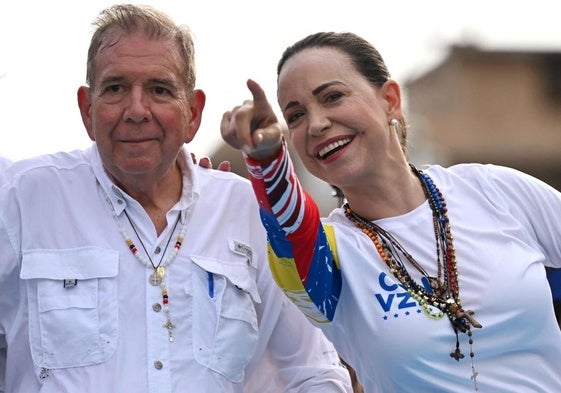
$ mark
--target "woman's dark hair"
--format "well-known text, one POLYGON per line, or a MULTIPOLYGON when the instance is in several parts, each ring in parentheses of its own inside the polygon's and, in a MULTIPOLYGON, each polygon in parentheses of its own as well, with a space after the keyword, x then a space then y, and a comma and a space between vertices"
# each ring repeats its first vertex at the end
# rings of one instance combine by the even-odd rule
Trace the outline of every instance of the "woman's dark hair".
POLYGON ((295 43, 286 49, 278 63, 277 70, 277 77, 285 63, 289 58, 305 49, 317 47, 330 47, 335 48, 345 53, 350 57, 355 68, 360 73, 375 86, 380 86, 390 79, 390 74, 382 57, 375 47, 366 40, 353 33, 347 32, 338 33, 334 32, 319 32, 308 36, 295 43))

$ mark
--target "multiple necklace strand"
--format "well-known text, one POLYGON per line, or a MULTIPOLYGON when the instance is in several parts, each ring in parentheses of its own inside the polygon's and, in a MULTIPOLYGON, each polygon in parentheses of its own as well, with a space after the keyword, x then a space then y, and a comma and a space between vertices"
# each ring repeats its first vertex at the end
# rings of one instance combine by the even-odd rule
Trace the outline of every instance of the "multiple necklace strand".
POLYGON ((386 263, 390 271, 429 317, 437 319, 447 316, 454 330, 456 338, 456 348, 449 356, 458 361, 465 356, 460 350, 459 337, 459 332, 466 333, 469 338, 470 355, 472 372, 471 378, 477 391, 477 373, 474 362, 472 327, 479 328, 483 327, 473 317, 474 312, 470 310, 465 311, 462 307, 459 292, 458 272, 455 252, 445 200, 439 190, 428 175, 410 164, 411 168, 420 181, 432 212, 436 247, 437 277, 430 277, 423 268, 392 235, 373 222, 363 218, 353 211, 347 202, 344 206, 345 215, 351 221, 366 235, 370 238, 382 260, 386 263), (423 275, 429 282, 431 288, 427 288, 414 280, 406 269, 404 259, 423 275))
POLYGON ((179 252, 185 236, 186 230, 186 223, 182 224, 179 234, 173 248, 166 259, 163 259, 180 220, 181 218, 181 212, 178 213, 178 217, 171 232, 165 247, 162 251, 162 257, 157 265, 154 264, 136 228, 126 210, 124 210, 125 215, 137 237, 147 257, 147 259, 141 254, 123 226, 121 224, 118 216, 111 204, 109 197, 106 194, 105 197, 111 208, 112 213, 119 227, 121 234, 131 253, 135 256, 137 260, 147 267, 151 267, 154 271, 149 278, 150 284, 154 286, 160 286, 162 299, 163 308, 166 320, 162 327, 168 330, 168 338, 170 342, 174 342, 173 330, 176 326, 172 321, 169 308, 169 298, 166 283, 166 269, 173 261, 179 252))
MULTIPOLYGON (((154 286, 161 285, 165 274, 165 267, 170 264, 175 257, 174 252, 169 255, 164 264, 162 264, 166 251, 180 219, 180 214, 178 217, 171 232, 159 262, 157 265, 154 264, 136 228, 126 210, 123 211, 141 245, 148 259, 144 258, 144 256, 138 253, 138 249, 125 231, 121 227, 121 232, 130 250, 141 263, 148 267, 151 266, 154 270, 154 271, 149 278, 149 282, 154 286)), ((174 247, 174 251, 178 251, 183 240, 184 239, 178 240, 174 247)))
POLYGON ((176 257, 180 249, 183 242, 186 230, 186 224, 182 225, 181 229, 173 248, 166 259, 163 259, 165 255, 176 228, 180 220, 181 213, 178 213, 178 217, 171 232, 165 247, 162 251, 162 257, 157 265, 154 264, 145 246, 128 213, 124 210, 125 215, 134 231, 148 259, 145 258, 138 250, 133 241, 128 235, 125 229, 120 225, 120 231, 127 245, 133 254, 141 263, 147 267, 152 267, 154 271, 149 278, 150 284, 154 286, 160 286, 162 298, 163 307, 166 318, 166 322, 161 326, 168 330, 168 338, 170 342, 174 342, 173 330, 176 326, 171 319, 169 308, 169 298, 166 283, 166 269, 176 257))

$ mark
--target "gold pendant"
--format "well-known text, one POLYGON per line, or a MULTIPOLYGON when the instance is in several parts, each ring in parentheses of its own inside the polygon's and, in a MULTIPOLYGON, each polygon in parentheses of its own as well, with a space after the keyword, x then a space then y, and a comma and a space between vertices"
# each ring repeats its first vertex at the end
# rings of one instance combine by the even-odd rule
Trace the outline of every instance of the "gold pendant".
POLYGON ((156 271, 150 275, 149 280, 150 284, 154 286, 158 286, 161 285, 163 277, 162 275, 161 275, 156 271))

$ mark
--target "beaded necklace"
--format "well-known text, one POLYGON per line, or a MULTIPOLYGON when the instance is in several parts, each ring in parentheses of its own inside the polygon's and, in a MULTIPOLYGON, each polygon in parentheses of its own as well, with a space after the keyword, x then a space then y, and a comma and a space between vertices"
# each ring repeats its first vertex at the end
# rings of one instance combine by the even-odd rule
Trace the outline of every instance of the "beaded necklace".
POLYGON ((344 206, 345 215, 351 221, 366 235, 370 238, 381 258, 386 264, 393 275, 403 286, 412 298, 416 300, 427 315, 432 318, 439 319, 446 314, 454 330, 456 338, 456 348, 449 356, 458 361, 464 357, 460 350, 459 337, 459 332, 466 333, 469 338, 470 353, 472 372, 471 378, 474 384, 475 390, 478 390, 476 378, 478 373, 475 371, 472 333, 471 327, 479 328, 483 327, 473 317, 474 312, 470 310, 465 311, 462 307, 459 295, 459 287, 457 263, 451 230, 445 201, 440 191, 426 173, 410 165, 415 175, 419 178, 433 214, 433 223, 436 242, 437 276, 432 278, 422 267, 392 235, 373 222, 365 219, 354 212, 347 202, 344 206), (428 279, 431 289, 426 288, 414 280, 407 270, 402 257, 428 279))
POLYGON ((154 286, 161 285, 165 274, 165 269, 173 260, 177 254, 181 246, 183 239, 185 226, 183 226, 179 236, 174 246, 174 248, 164 263, 162 264, 166 251, 180 219, 180 213, 171 232, 159 262, 157 265, 154 264, 136 228, 126 210, 124 210, 124 213, 134 231, 136 236, 139 240, 141 245, 147 256, 148 260, 141 254, 139 253, 137 248, 132 240, 128 236, 127 232, 121 227, 121 232, 129 248, 138 260, 147 267, 151 266, 155 271, 150 275, 149 280, 150 284, 154 286))
POLYGON ((161 258, 157 265, 154 264, 128 213, 124 210, 125 215, 139 240, 148 258, 148 259, 138 252, 138 249, 120 222, 119 218, 112 206, 109 197, 105 193, 105 197, 111 208, 112 214, 118 224, 122 236, 131 252, 136 258, 140 262, 147 267, 153 268, 155 272, 150 275, 149 280, 150 284, 154 286, 160 286, 162 298, 163 309, 165 314, 166 320, 162 327, 168 330, 168 338, 170 342, 174 341, 172 330, 177 326, 172 322, 169 307, 169 298, 166 283, 166 267, 170 265, 178 254, 184 239, 186 231, 186 223, 182 224, 179 234, 173 248, 166 259, 163 259, 165 255, 172 237, 176 229, 181 217, 181 212, 180 212, 168 239, 161 258))
POLYGON ((186 224, 184 223, 181 228, 173 249, 164 262, 163 258, 180 219, 182 213, 178 213, 178 217, 167 241, 165 249, 162 252, 162 256, 158 265, 154 265, 141 239, 132 221, 126 211, 124 210, 126 216, 142 246, 148 258, 148 260, 139 252, 133 241, 128 235, 124 228, 120 226, 121 233, 126 243, 133 254, 139 261, 147 267, 152 267, 154 271, 149 278, 150 284, 154 286, 160 286, 162 298, 163 307, 166 318, 166 322, 161 326, 168 330, 168 337, 170 342, 174 341, 172 330, 177 326, 172 322, 169 309, 169 298, 165 280, 166 267, 174 260, 178 253, 183 242, 186 230, 186 224))

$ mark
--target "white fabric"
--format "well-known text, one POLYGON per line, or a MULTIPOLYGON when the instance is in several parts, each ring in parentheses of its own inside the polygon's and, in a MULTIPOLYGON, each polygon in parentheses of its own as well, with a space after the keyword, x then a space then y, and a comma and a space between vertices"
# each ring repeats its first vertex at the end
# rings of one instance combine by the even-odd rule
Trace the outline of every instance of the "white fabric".
MULTIPOLYGON (((5 343, 2 337, 0 337, 0 391, 2 391, 3 387, 3 382, 5 378, 5 372, 6 352, 5 343)), ((11 161, 6 158, 0 156, 0 171, 4 170, 7 167, 11 164, 11 161)))
POLYGON ((0 156, 0 171, 4 169, 9 166, 12 162, 8 159, 4 157, 0 156))
MULTIPOLYGON (((546 393, 561 392, 561 334, 555 318, 544 266, 561 267, 561 194, 545 184, 513 170, 495 166, 461 165, 446 169, 436 166, 426 170, 442 193, 447 204, 458 264, 461 301, 464 309, 475 310, 474 316, 484 327, 473 330, 473 351, 479 391, 487 393, 546 393)), ((337 246, 343 277, 343 288, 333 323, 321 325, 341 355, 362 376, 366 392, 403 393, 474 392, 468 337, 460 333, 460 347, 466 357, 458 362, 448 355, 455 349, 455 336, 447 317, 437 320, 428 318, 417 304, 388 272, 369 239, 358 231, 338 208, 324 221, 334 225, 337 246)), ((426 203, 406 215, 376 221, 378 225, 392 233, 426 270, 429 275, 437 276, 435 242, 430 206, 426 203)), ((421 274, 405 262, 410 272, 418 282, 421 274)))
MULTIPOLYGON (((184 187, 181 199, 167 214, 168 228, 158 237, 148 216, 138 203, 116 187, 105 173, 95 146, 87 150, 45 156, 18 162, 2 175, 0 194, 0 345, 7 357, 5 382, 0 379, 0 391, 12 393, 210 392, 351 392, 348 376, 332 346, 301 314, 274 284, 266 263, 265 237, 250 183, 234 174, 204 169, 193 165, 186 150, 181 155, 184 187), (173 343, 168 340, 164 311, 154 312, 153 305, 161 302, 160 288, 149 285, 148 278, 153 270, 142 265, 130 252, 110 209, 115 209, 121 223, 140 250, 144 252, 123 212, 126 208, 153 260, 157 263, 162 255, 156 253, 157 246, 164 249, 178 214, 188 227, 181 251, 166 271, 170 316, 175 325, 173 343), (78 279, 74 286, 63 287, 64 279, 78 279), (214 292, 209 291, 209 272, 213 273, 214 292)), ((177 230, 170 244, 170 250, 177 239, 177 230)))

